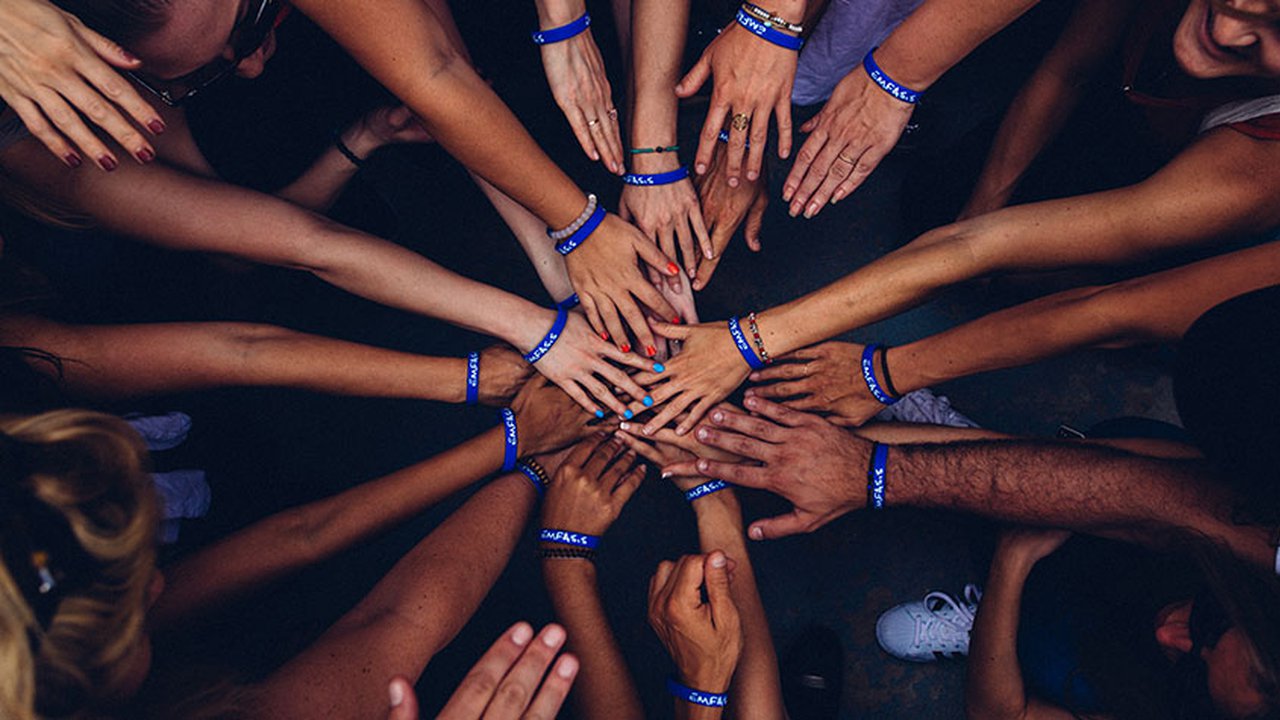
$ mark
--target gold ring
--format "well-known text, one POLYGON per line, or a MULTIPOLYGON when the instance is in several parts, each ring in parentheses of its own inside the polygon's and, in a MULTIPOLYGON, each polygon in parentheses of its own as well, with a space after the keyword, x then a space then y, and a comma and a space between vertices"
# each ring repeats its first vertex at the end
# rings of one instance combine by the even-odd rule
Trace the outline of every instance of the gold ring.
POLYGON ((743 113, 735 113, 731 119, 731 126, 734 130, 743 131, 747 130, 750 125, 750 115, 743 113))
POLYGON ((600 122, 599 118, 595 118, 588 121, 588 127, 593 128, 599 124, 600 122))

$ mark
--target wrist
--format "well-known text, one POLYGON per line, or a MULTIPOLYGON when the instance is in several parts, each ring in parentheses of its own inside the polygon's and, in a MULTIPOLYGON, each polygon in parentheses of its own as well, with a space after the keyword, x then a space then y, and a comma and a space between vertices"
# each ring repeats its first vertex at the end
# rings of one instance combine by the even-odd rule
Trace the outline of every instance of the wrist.
POLYGON ((341 142, 356 156, 362 160, 367 160, 369 156, 385 143, 373 133, 363 119, 356 122, 344 132, 339 135, 341 142))
POLYGON ((586 11, 585 0, 539 0, 536 4, 539 28, 544 30, 565 25, 583 15, 586 11))
POLYGON ((727 665, 714 661, 706 665, 699 665, 687 669, 681 668, 676 677, 680 683, 691 689, 707 693, 723 694, 727 693, 737 662, 727 665))
MULTIPOLYGON (((631 171, 640 174, 655 174, 677 170, 681 167, 678 155, 674 152, 629 154, 629 162, 631 171)), ((647 145, 646 147, 665 147, 658 145, 647 145)))
POLYGON ((460 404, 467 401, 468 363, 466 359, 447 358, 446 363, 448 382, 441 384, 447 388, 445 402, 460 404))
POLYGON ((936 81, 942 73, 921 67, 922 63, 919 57, 908 51, 899 51, 890 38, 875 50, 875 61, 886 74, 898 83, 917 92, 922 93, 936 81))

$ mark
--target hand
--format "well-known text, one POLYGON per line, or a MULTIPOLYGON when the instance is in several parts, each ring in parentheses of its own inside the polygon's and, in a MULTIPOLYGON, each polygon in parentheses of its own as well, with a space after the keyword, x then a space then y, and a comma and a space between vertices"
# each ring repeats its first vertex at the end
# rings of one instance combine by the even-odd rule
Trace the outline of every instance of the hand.
MULTIPOLYGON (((624 186, 618 210, 622 219, 631 221, 655 243, 667 257, 679 257, 688 276, 695 277, 702 254, 711 255, 712 249, 692 182, 687 179, 672 184, 653 186, 624 186)), ((666 276, 666 284, 677 292, 682 288, 681 275, 666 276)), ((644 172, 661 172, 666 171, 660 168, 644 172)), ((679 162, 672 158, 670 164, 675 165, 679 162)))
POLYGON ((632 349, 626 332, 628 327, 636 335, 637 351, 651 357, 657 355, 653 336, 636 299, 666 320, 676 318, 676 312, 640 271, 640 261, 667 277, 679 274, 679 267, 636 228, 613 215, 609 215, 587 241, 566 257, 566 266, 587 318, 595 331, 609 337, 626 354, 632 349))
POLYGON ((399 143, 423 143, 434 142, 433 138, 410 108, 403 106, 389 106, 375 109, 368 113, 360 122, 362 129, 376 142, 378 147, 399 143))
POLYGON ((565 392, 541 378, 526 383, 512 403, 511 407, 516 416, 519 455, 535 455, 555 451, 588 436, 602 428, 598 425, 592 425, 593 417, 581 412, 573 400, 565 392))
POLYGON ((620 176, 624 171, 623 154, 618 121, 618 114, 612 99, 612 92, 601 56, 590 29, 566 40, 541 46, 542 59, 547 79, 557 104, 565 114, 584 152, 596 162, 603 159, 605 166, 612 172, 620 176))
POLYGON ((566 697, 579 669, 578 659, 570 654, 562 655, 548 674, 547 669, 566 640, 565 630, 558 625, 548 624, 534 639, 532 627, 520 621, 498 639, 473 667, 438 716, 436 720, 479 720, 482 716, 487 720, 516 720, 522 718, 551 718, 556 716, 566 697))
POLYGON ((791 409, 826 413, 832 423, 846 427, 857 427, 885 408, 870 393, 862 380, 861 357, 864 346, 852 343, 828 342, 795 351, 778 359, 790 361, 773 364, 748 376, 751 381, 771 383, 747 389, 746 396, 775 399, 791 409))
POLYGON ((759 179, 771 115, 777 114, 780 159, 789 156, 791 145, 790 99, 799 53, 774 45, 758 37, 732 21, 708 47, 695 65, 676 87, 676 94, 683 98, 692 97, 709 78, 714 77, 714 86, 708 114, 701 132, 694 170, 700 175, 707 171, 721 130, 730 116, 741 113, 749 117, 748 130, 731 129, 727 150, 728 185, 736 187, 742 174, 744 152, 748 153, 746 179, 752 181, 759 179), (749 139, 750 151, 745 149, 749 139))
POLYGON ((480 351, 479 402, 487 406, 500 407, 508 405, 521 389, 534 374, 534 369, 523 358, 521 354, 504 345, 494 345, 480 351))
MULTIPOLYGON (((593 333, 580 313, 570 312, 564 330, 553 347, 532 367, 559 386, 590 414, 604 413, 597 401, 614 413, 621 414, 626 411, 626 405, 610 392, 610 387, 617 387, 632 398, 643 398, 648 394, 630 375, 607 361, 611 360, 639 369, 652 370, 655 363, 619 349, 593 333)), ((554 320, 553 312, 545 314, 545 327, 549 328, 554 320)))
POLYGON ((1022 526, 1015 526, 1004 531, 998 541, 996 551, 997 556, 1015 557, 1025 562, 1029 567, 1059 549, 1072 535, 1071 530, 1022 526))
MULTIPOLYGON (((671 428, 661 428, 649 436, 637 435, 640 429, 638 425, 630 422, 621 422, 615 436, 640 455, 661 468, 679 463, 705 458, 731 463, 740 463, 745 459, 740 456, 705 444, 696 438, 696 432, 678 436, 671 428)), ((742 411, 728 403, 721 403, 717 408, 738 412, 742 411)))
MULTIPOLYGON (((682 352, 666 363, 664 373, 640 372, 633 379, 649 388, 655 414, 644 426, 643 434, 649 436, 688 410, 688 414, 679 422, 675 433, 684 435, 699 421, 708 409, 723 400, 747 378, 749 369, 737 349, 725 323, 707 323, 689 326, 653 323, 654 330, 667 338, 683 341, 682 352)), ((641 403, 633 402, 630 408, 636 416, 650 409, 641 403)))
POLYGON ((138 69, 140 61, 111 41, 84 26, 75 16, 61 11, 45 0, 8 0, 0 5, 0 98, 12 108, 29 131, 69 167, 78 167, 85 156, 107 171, 119 165, 116 156, 83 121, 81 112, 142 163, 155 158, 154 148, 120 110, 154 134, 165 131, 161 117, 113 67, 129 70, 138 69))
POLYGON ((622 443, 605 435, 599 435, 580 442, 558 470, 547 489, 542 514, 542 526, 590 535, 600 536, 611 526, 645 477, 646 467, 639 462, 635 453, 626 449, 622 443))
POLYGON ((727 152, 719 147, 714 152, 708 173, 697 178, 696 184, 699 193, 703 215, 709 221, 711 252, 702 258, 696 270, 695 289, 700 290, 706 287, 739 225, 746 219, 745 236, 747 246, 755 253, 761 249, 759 237, 763 217, 768 201, 764 178, 749 181, 731 187, 727 180, 727 152))
POLYGON ((722 693, 727 690, 741 652, 742 632, 739 614, 730 594, 727 555, 715 550, 711 554, 684 556, 678 562, 662 561, 650 582, 648 610, 650 624, 677 666, 682 682, 689 687, 706 692, 722 693), (703 603, 700 589, 704 584, 708 602, 703 603))
POLYGON ((789 213, 793 218, 802 212, 806 218, 813 218, 829 200, 834 203, 851 194, 878 165, 898 141, 915 107, 891 96, 874 83, 860 65, 852 71, 836 86, 831 97, 819 113, 802 126, 801 131, 811 133, 798 153, 792 169, 784 183, 783 199, 790 203, 789 213))
POLYGON ((755 417, 725 410, 716 410, 709 417, 710 422, 695 433, 701 442, 763 464, 757 467, 703 459, 664 467, 662 472, 676 475, 696 473, 706 476, 729 479, 736 485, 768 490, 785 498, 794 506, 791 513, 751 523, 748 534, 755 540, 770 539, 815 530, 846 513, 865 506, 865 470, 868 466, 872 443, 849 433, 814 415, 798 412, 756 397, 746 399, 746 408, 763 416, 755 417))
MULTIPOLYGON (((680 271, 680 282, 675 286, 666 282, 651 269, 649 269, 650 281, 654 286, 674 309, 681 323, 697 323, 699 318, 693 293, 693 288, 683 270, 680 271)), ((663 363, 680 352, 679 345, 655 333, 654 344, 658 351, 653 360, 663 363)), ((654 324, 666 321, 646 308, 645 315, 652 333, 654 324)))

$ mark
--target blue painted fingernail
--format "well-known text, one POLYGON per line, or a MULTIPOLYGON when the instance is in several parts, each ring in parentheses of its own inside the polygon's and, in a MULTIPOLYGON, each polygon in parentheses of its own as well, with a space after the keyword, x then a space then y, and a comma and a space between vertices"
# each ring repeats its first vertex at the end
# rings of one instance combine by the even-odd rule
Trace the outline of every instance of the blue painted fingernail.
POLYGON ((628 409, 623 412, 623 417, 628 420, 632 419, 634 417, 634 413, 629 409, 628 409))
POLYGON ((594 412, 596 418, 601 419, 603 419, 605 415, 603 411, 598 409, 594 412))
POLYGON ((654 400, 649 396, 644 396, 642 403, 647 407, 652 407, 654 400))
POLYGON ((665 366, 660 363, 654 363, 653 368, 653 372, 661 373, 665 371, 665 366))

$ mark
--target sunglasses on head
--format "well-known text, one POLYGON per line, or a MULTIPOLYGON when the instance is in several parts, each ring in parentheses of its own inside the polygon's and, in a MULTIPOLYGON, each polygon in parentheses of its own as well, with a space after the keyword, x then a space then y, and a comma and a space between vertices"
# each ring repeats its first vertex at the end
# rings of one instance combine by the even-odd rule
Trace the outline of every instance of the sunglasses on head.
POLYGON ((221 58, 178 78, 166 80, 151 77, 141 73, 128 73, 136 82, 171 107, 176 107, 233 72, 240 62, 261 48, 271 31, 275 29, 283 18, 286 5, 282 0, 249 0, 256 3, 233 27, 229 40, 233 53, 232 59, 221 58))

